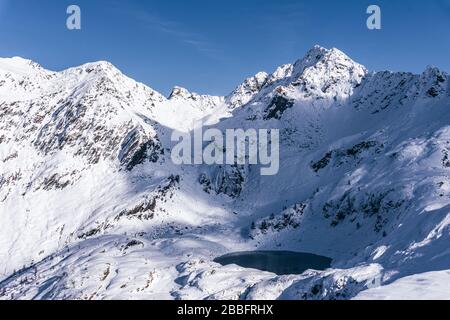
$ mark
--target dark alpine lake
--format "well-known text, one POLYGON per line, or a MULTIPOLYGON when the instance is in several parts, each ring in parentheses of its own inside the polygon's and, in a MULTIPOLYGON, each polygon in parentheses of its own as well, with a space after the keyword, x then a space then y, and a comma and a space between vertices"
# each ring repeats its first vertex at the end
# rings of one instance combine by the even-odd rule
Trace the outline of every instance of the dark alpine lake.
POLYGON ((242 267, 255 269, 272 272, 278 275, 301 274, 308 269, 321 270, 325 270, 331 266, 332 259, 322 256, 307 253, 284 251, 249 251, 247 252, 240 252, 232 253, 216 258, 214 261, 222 265, 226 265, 235 264, 242 267))

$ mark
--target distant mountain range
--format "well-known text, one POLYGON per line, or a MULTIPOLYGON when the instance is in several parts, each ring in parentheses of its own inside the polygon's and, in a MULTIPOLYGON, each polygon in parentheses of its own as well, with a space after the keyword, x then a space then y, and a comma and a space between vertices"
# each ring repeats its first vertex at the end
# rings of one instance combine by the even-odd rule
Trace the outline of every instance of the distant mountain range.
POLYGON ((301 60, 280 67, 272 74, 261 72, 246 80, 226 97, 200 95, 176 86, 168 98, 150 88, 127 77, 108 62, 91 63, 59 72, 47 71, 35 62, 16 57, 0 59, 0 299, 318 299, 385 298, 450 298, 450 80, 446 72, 430 66, 421 74, 402 72, 371 72, 338 50, 314 46, 301 60), (171 161, 171 133, 175 130, 190 132, 198 120, 217 128, 260 128, 280 130, 280 170, 277 176, 261 176, 257 165, 174 165, 171 161), (218 256, 230 252, 252 250, 287 250, 319 254, 333 259, 332 268, 325 271, 308 271, 301 275, 278 276, 272 273, 230 265, 222 266, 212 261, 218 256))

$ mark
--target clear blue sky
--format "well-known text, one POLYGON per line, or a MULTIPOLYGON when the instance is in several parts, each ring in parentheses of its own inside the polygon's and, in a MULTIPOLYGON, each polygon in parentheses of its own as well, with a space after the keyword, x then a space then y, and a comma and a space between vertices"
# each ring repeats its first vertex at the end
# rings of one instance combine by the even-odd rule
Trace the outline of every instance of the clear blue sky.
POLYGON ((276 66, 293 61, 303 56, 307 49, 316 44, 328 47, 337 47, 372 70, 398 70, 420 72, 430 63, 450 72, 450 0, 429 0, 425 1, 401 0, 372 1, 358 0, 276 0, 191 0, 187 1, 117 0, 0 0, 0 56, 5 57, 18 55, 37 61, 48 69, 57 70, 95 60, 109 60, 126 74, 165 94, 176 84, 200 93, 225 94, 229 92, 245 78, 261 70, 272 71, 276 66), (381 6, 383 30, 370 32, 366 27, 366 9, 369 4, 377 4, 381 6), (82 31, 70 31, 66 29, 66 9, 69 4, 78 4, 82 10, 82 31))

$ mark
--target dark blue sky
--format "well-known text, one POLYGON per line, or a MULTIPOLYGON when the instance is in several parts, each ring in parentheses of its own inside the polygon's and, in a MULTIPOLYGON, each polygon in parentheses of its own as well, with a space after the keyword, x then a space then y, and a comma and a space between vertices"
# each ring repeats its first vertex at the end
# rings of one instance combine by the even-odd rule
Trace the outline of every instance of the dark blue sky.
POLYGON ((126 74, 165 94, 176 84, 200 93, 225 94, 229 92, 245 78, 261 70, 272 71, 276 66, 293 61, 303 56, 307 49, 317 44, 327 47, 337 47, 372 70, 398 70, 420 72, 430 63, 450 72, 450 0, 430 0, 426 1, 400 0, 375 1, 355 0, 311 0, 307 1, 295 0, 213 0, 166 1, 114 0, 0 0, 0 56, 5 57, 18 55, 35 60, 47 68, 57 70, 95 60, 109 60, 126 74), (66 29, 66 9, 69 4, 78 4, 82 10, 82 31, 70 31, 66 29), (366 28, 366 9, 369 4, 377 4, 381 6, 383 30, 371 31, 366 28))

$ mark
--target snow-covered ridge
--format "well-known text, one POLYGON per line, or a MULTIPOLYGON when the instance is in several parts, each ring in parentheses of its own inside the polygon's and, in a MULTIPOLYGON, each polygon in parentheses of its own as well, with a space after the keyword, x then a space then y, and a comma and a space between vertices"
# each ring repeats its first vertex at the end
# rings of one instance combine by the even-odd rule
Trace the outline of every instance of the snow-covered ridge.
POLYGON ((338 50, 315 46, 293 64, 282 65, 272 73, 261 72, 247 79, 226 97, 200 95, 176 86, 169 98, 126 76, 108 62, 95 62, 57 72, 47 71, 34 62, 20 58, 0 59, 0 299, 108 299, 112 298, 217 299, 339 299, 396 296, 409 288, 422 288, 425 297, 428 284, 446 281, 450 267, 448 244, 450 237, 450 144, 450 83, 448 74, 432 66, 419 75, 406 72, 371 72, 338 50), (170 159, 172 130, 191 131, 196 120, 221 128, 279 128, 281 135, 281 171, 276 177, 261 177, 253 166, 174 166, 170 159), (216 256, 233 251, 252 250, 256 248, 310 252, 334 258, 332 268, 323 272, 308 271, 301 275, 282 276, 231 266, 224 267, 212 262, 216 256))
POLYGON ((50 71, 46 71, 38 64, 30 60, 24 59, 20 57, 14 57, 10 58, 0 58, 0 73, 4 74, 9 73, 16 74, 24 76, 42 72, 46 72, 51 73, 50 71))

